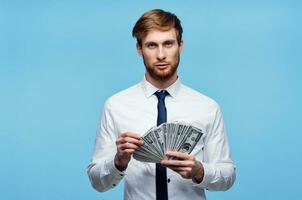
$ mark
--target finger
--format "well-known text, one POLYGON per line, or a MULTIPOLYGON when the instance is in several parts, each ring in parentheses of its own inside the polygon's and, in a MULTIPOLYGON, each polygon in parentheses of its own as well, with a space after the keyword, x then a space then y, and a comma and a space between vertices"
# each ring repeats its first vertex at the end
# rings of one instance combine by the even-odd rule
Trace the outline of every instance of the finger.
POLYGON ((128 143, 132 143, 140 146, 141 145, 143 144, 143 140, 142 139, 138 139, 130 137, 124 137, 124 140, 123 141, 128 143))
POLYGON ((142 139, 138 139, 130 137, 119 137, 116 141, 116 145, 122 144, 125 143, 132 143, 137 145, 140 146, 143 144, 143 140, 142 139))
POLYGON ((124 144, 120 144, 119 147, 120 150, 131 149, 138 150, 139 148, 140 147, 134 144, 128 143, 122 143, 124 144))
POLYGON ((123 149, 118 150, 117 154, 118 153, 120 156, 125 157, 130 157, 132 154, 133 153, 137 150, 133 149, 124 149, 122 150, 123 149))
POLYGON ((140 137, 142 136, 137 133, 127 132, 122 133, 120 136, 123 137, 130 137, 138 139, 142 138, 140 137))
POLYGON ((194 161, 188 160, 163 160, 162 159, 161 164, 167 167, 192 167, 194 165, 194 161))
POLYGON ((190 178, 191 176, 190 170, 189 172, 188 169, 183 168, 186 170, 180 170, 176 168, 176 169, 169 168, 179 174, 184 178, 190 178))
POLYGON ((181 167, 169 166, 171 167, 167 167, 170 169, 177 172, 186 171, 191 171, 191 168, 189 167, 181 167))
POLYGON ((119 145, 119 149, 123 150, 128 149, 130 149, 139 150, 140 146, 130 143, 124 143, 119 145))
POLYGON ((175 157, 182 160, 186 160, 191 159, 193 160, 193 156, 192 156, 187 153, 172 151, 167 151, 166 154, 166 156, 171 157, 175 157))
POLYGON ((178 173, 184 178, 191 178, 189 179, 193 178, 190 172, 188 171, 179 171, 178 173))
POLYGON ((129 155, 132 155, 130 154, 134 153, 135 149, 126 149, 122 151, 129 155))

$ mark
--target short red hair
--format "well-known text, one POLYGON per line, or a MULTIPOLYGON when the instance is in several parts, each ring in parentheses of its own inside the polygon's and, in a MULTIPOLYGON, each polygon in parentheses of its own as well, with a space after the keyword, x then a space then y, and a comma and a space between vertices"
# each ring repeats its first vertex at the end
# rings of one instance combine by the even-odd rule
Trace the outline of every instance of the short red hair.
POLYGON ((132 36, 136 38, 137 40, 138 45, 142 46, 142 39, 146 37, 148 33, 151 29, 154 29, 162 31, 167 31, 171 29, 171 28, 175 28, 177 37, 178 44, 182 43, 182 34, 183 30, 180 21, 175 14, 159 9, 153 9, 143 14, 136 23, 132 31, 132 36))

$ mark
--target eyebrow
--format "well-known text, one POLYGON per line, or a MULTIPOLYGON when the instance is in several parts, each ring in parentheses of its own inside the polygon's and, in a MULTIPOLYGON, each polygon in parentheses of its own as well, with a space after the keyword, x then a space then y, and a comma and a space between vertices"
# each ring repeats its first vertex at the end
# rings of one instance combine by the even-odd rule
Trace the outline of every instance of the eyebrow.
POLYGON ((168 40, 167 40, 163 42, 163 44, 172 43, 172 44, 176 42, 176 40, 172 39, 168 40))
MULTIPOLYGON (((163 44, 172 43, 172 44, 176 42, 176 40, 174 39, 171 39, 163 41, 162 45, 163 44)), ((149 42, 145 42, 144 45, 154 44, 158 45, 158 43, 153 41, 147 41, 149 42)))
POLYGON ((152 41, 147 42, 143 43, 146 45, 152 44, 156 44, 157 46, 157 43, 152 41))

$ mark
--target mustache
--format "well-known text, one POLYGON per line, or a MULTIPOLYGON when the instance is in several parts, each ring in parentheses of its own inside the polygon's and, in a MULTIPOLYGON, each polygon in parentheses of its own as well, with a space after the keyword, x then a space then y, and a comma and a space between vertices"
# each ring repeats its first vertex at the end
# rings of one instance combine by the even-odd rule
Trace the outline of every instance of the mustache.
POLYGON ((171 63, 167 62, 164 62, 160 61, 162 62, 155 62, 154 65, 167 65, 171 63))

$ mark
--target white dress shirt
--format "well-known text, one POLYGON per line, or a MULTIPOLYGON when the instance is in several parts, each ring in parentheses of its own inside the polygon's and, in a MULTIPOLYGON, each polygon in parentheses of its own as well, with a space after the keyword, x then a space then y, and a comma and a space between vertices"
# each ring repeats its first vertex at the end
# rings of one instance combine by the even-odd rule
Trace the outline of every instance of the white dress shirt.
MULTIPOLYGON (((132 158, 129 163, 127 169, 123 172, 118 171, 114 164, 114 157, 116 153, 116 147, 115 142, 119 135, 124 132, 133 132, 142 135, 157 123, 157 105, 158 101, 154 93, 159 90, 144 79, 139 83, 110 97, 105 103, 97 132, 94 151, 92 160, 87 169, 88 175, 91 183, 94 188, 99 191, 105 191, 116 186, 123 178, 125 182, 124 200, 152 200, 156 199, 155 184, 155 163, 150 163, 140 162, 132 158)), ((230 150, 223 121, 222 114, 218 105, 215 101, 204 95, 182 84, 179 79, 166 89, 169 94, 165 99, 165 103, 167 111, 167 122, 177 121, 181 121, 189 123, 201 129, 204 134, 191 153, 198 160, 204 165, 204 177, 202 182, 198 184, 189 179, 185 179, 175 172, 167 168, 168 194, 169 199, 174 200, 185 200, 206 199, 204 189, 211 190, 227 190, 232 186, 235 180, 235 167, 231 159, 230 150)))

